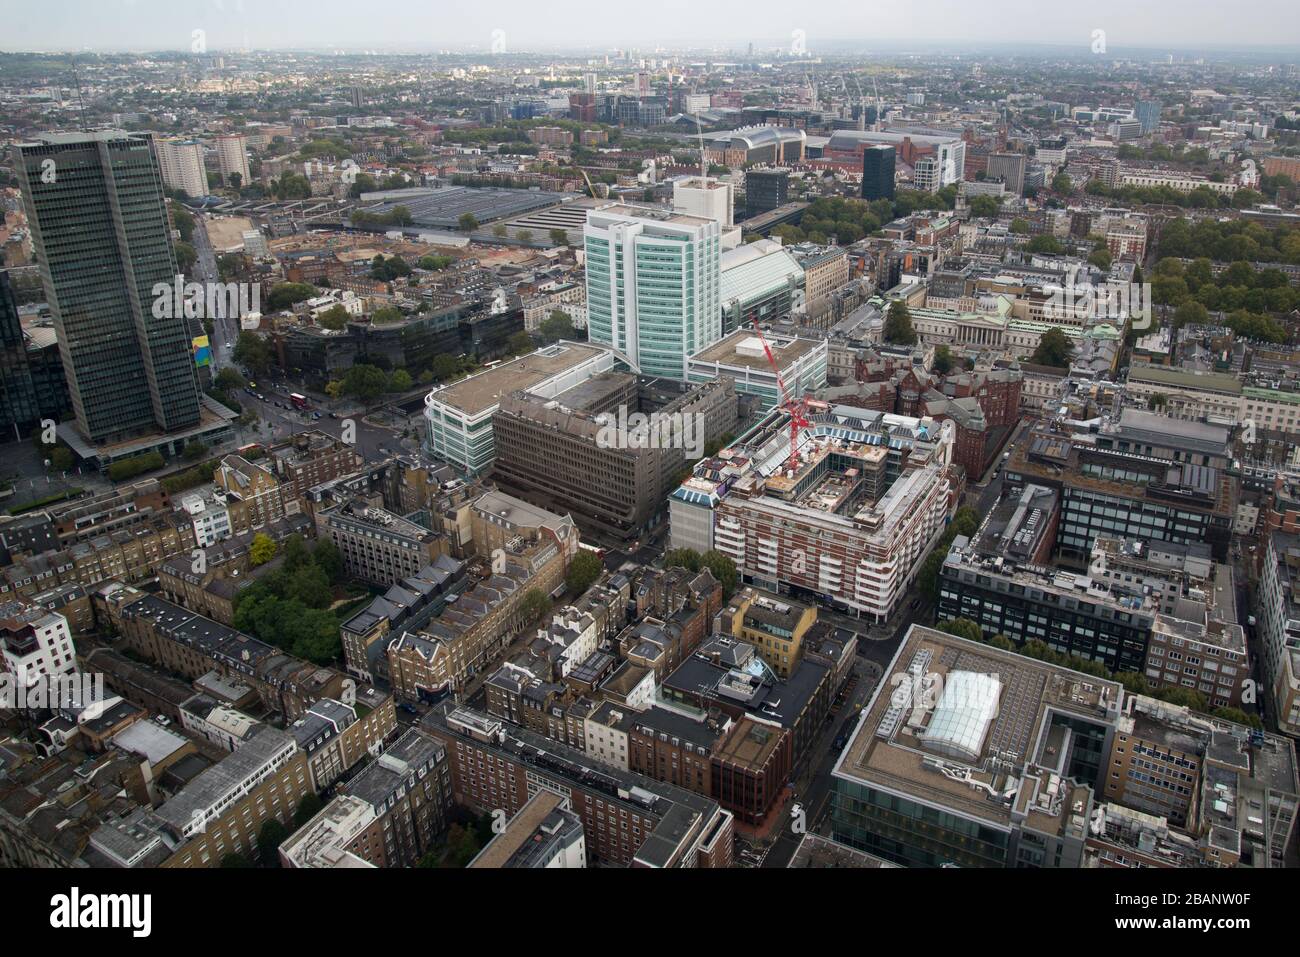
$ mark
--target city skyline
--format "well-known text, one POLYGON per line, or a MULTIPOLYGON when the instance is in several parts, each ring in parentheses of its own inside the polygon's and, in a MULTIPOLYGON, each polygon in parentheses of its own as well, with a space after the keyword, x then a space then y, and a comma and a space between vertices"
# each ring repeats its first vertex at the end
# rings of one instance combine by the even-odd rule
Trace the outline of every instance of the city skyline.
POLYGON ((634 30, 612 26, 598 5, 584 2, 542 6, 518 0, 505 0, 488 8, 459 10, 453 23, 435 6, 404 0, 367 10, 365 22, 356 22, 357 7, 349 0, 265 4, 249 0, 198 0, 187 9, 157 0, 120 0, 108 3, 68 0, 76 14, 57 18, 26 17, 8 25, 7 50, 190 51, 195 30, 203 30, 207 50, 274 49, 418 52, 444 50, 506 52, 603 51, 633 47, 650 56, 657 47, 694 50, 775 51, 801 42, 812 56, 912 43, 923 49, 937 45, 966 47, 1018 45, 1091 50, 1095 31, 1105 31, 1108 51, 1300 49, 1300 31, 1285 0, 1264 0, 1253 7, 1254 18, 1228 17, 1221 4, 1200 0, 1185 4, 1164 3, 1138 7, 1110 0, 1080 8, 1053 9, 1025 0, 1005 0, 993 6, 941 0, 917 10, 899 5, 854 15, 811 8, 793 10, 775 0, 744 4, 747 29, 739 27, 727 5, 707 7, 681 0, 658 4, 656 22, 634 30), (1255 23, 1270 16, 1275 21, 1266 41, 1261 41, 1255 23), (1008 40, 1010 24, 1015 23, 1014 41, 1008 40))

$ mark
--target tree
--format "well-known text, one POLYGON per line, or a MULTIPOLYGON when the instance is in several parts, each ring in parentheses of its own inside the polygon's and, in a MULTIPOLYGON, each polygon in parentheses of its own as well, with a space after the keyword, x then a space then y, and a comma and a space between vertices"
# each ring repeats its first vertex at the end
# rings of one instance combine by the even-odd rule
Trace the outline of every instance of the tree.
POLYGON ((413 272, 412 268, 401 256, 397 255, 386 258, 381 254, 375 256, 371 263, 371 269, 370 274, 372 278, 387 282, 410 276, 413 272))
POLYGON ((677 548, 669 551, 665 556, 665 567, 683 567, 693 572, 699 571, 701 564, 701 555, 696 551, 689 548, 677 548))
POLYGON ((1176 330, 1186 325, 1194 325, 1207 323, 1209 319, 1209 313, 1205 306, 1195 300, 1188 300, 1177 307, 1173 314, 1173 325, 1176 330))
POLYGON ((301 535, 295 534, 288 537, 283 543, 280 550, 282 560, 281 564, 285 572, 292 572, 312 562, 312 558, 301 535))
POLYGON ((312 551, 312 561, 325 572, 329 580, 333 583, 338 583, 344 578, 345 571, 341 553, 330 539, 321 538, 312 551))
POLYGON ((388 383, 388 377, 381 369, 372 364, 361 363, 351 366, 342 381, 342 390, 344 394, 350 395, 365 403, 371 403, 383 395, 388 383))
POLYGON ((1053 327, 1043 334, 1037 347, 1033 353, 1030 360, 1034 364, 1058 368, 1068 368, 1074 349, 1072 342, 1066 333, 1058 327, 1053 327))
POLYGON ((1027 235, 1030 230, 1029 222, 1022 218, 1014 218, 1009 227, 1010 232, 1017 235, 1027 235))
POLYGON ((950 348, 946 345, 940 345, 936 349, 932 366, 932 370, 941 375, 946 375, 951 369, 954 362, 950 348))
POLYGON ((1240 709, 1233 707, 1215 707, 1211 713, 1215 717, 1224 720, 1262 730, 1263 723, 1257 714, 1248 714, 1240 709))
POLYGON ((383 325, 401 321, 406 317, 397 306, 387 305, 376 310, 371 317, 372 324, 383 325))
POLYGON ((224 366, 217 374, 214 380, 214 385, 219 391, 226 392, 242 388, 246 385, 246 381, 234 367, 224 366))
POLYGON ((269 818, 259 830, 257 840, 258 852, 264 866, 270 867, 278 866, 278 850, 283 841, 289 837, 290 833, 282 823, 274 818, 269 818))
POLYGON ((460 370, 460 364, 456 357, 447 353, 440 353, 435 355, 431 361, 430 370, 436 380, 443 381, 457 374, 460 370))
POLYGON ((277 284, 272 287, 267 299, 267 306, 269 311, 277 311, 289 308, 298 303, 317 296, 318 291, 315 286, 305 283, 286 282, 277 284))
POLYGON ((918 587, 928 603, 933 604, 937 603, 939 596, 939 584, 943 565, 946 558, 947 547, 940 541, 923 562, 917 576, 918 587))
POLYGON ((1060 172, 1052 179, 1051 186, 1052 191, 1060 194, 1067 195, 1073 192, 1073 183, 1071 178, 1067 173, 1060 172))
POLYGON ((329 579, 325 571, 317 565, 309 563, 298 568, 290 574, 284 589, 284 595, 286 599, 299 602, 308 608, 327 609, 334 599, 329 579))
POLYGON ((708 550, 700 558, 701 570, 707 569, 722 586, 724 598, 729 598, 734 592, 738 582, 738 574, 734 561, 728 556, 717 550, 708 550))
POLYGON ((557 228, 550 230, 550 239, 552 243, 558 246, 568 246, 568 240, 567 232, 564 229, 557 228))
POLYGON ((508 341, 507 346, 508 350, 514 354, 518 354, 533 351, 535 347, 532 338, 527 332, 520 331, 513 334, 508 341))
POLYGON ((989 195, 978 195, 970 199, 969 205, 972 215, 982 218, 990 218, 996 216, 1002 204, 1000 197, 989 195))
POLYGON ((256 373, 264 373, 269 369, 271 362, 271 352, 269 344, 263 339, 254 333, 246 331, 241 331, 237 338, 233 355, 234 359, 256 373))
POLYGON ((1088 258, 1089 263, 1104 271, 1109 271, 1112 264, 1112 256, 1108 249, 1102 248, 1093 251, 1088 258))
POLYGON ((503 224, 497 224, 492 227, 493 236, 499 239, 504 239, 508 234, 508 228, 503 224))
POLYGON ((204 456, 209 448, 202 441, 196 440, 191 440, 183 447, 182 457, 187 461, 196 461, 204 456))
POLYGON ((174 246, 178 267, 182 273, 188 273, 191 268, 197 262, 197 253, 193 246, 183 241, 177 241, 174 246))
POLYGON ((53 469, 60 472, 66 471, 72 468, 74 463, 74 457, 71 451, 65 446, 57 445, 49 454, 49 458, 53 469))
POLYGON ((532 622, 549 613, 551 606, 551 600, 541 589, 533 587, 526 592, 520 606, 521 617, 526 622, 532 622))
POLYGON ((1028 252, 1050 255, 1061 255, 1064 251, 1062 245, 1055 237, 1048 234, 1041 234, 1031 238, 1025 247, 1028 252))
POLYGON ((344 329, 350 315, 344 306, 340 304, 331 307, 318 315, 316 321, 319 326, 326 329, 337 331, 344 329))
POLYGON ((269 561, 275 556, 277 549, 276 543, 264 533, 256 533, 250 547, 249 558, 250 562, 254 567, 262 565, 269 561))
POLYGON ((187 243, 191 242, 195 225, 194 217, 185 207, 174 201, 169 201, 168 205, 174 225, 179 233, 181 241, 187 243))
POLYGON ((597 555, 589 551, 581 550, 574 558, 570 564, 565 580, 568 591, 573 595, 580 595, 588 589, 599 577, 603 570, 601 562, 597 555))
POLYGON ((915 345, 919 339, 912 325, 910 311, 905 303, 901 300, 894 300, 888 308, 883 329, 883 337, 886 342, 895 344, 908 345, 915 345))
POLYGON ((238 172, 233 172, 229 174, 229 180, 231 187, 238 192, 242 185, 242 174, 238 172))
POLYGON ((461 232, 472 232, 479 228, 479 222, 472 213, 467 212, 462 214, 458 219, 458 227, 461 232))
POLYGON ((474 830, 459 824, 453 824, 447 833, 446 849, 437 866, 445 868, 465 868, 481 850, 481 845, 474 830))
POLYGON ((559 310, 553 310, 548 318, 541 323, 538 329, 539 334, 545 342, 550 343, 562 339, 574 339, 575 330, 572 320, 569 315, 559 310))
POLYGON ((405 369, 396 369, 389 375, 387 387, 387 391, 391 393, 404 393, 414 385, 410 375, 405 369))
POLYGON ((307 823, 323 808, 323 804, 319 796, 313 792, 309 792, 302 797, 295 811, 293 821, 296 829, 307 823))
POLYGON ((940 621, 935 627, 939 630, 952 635, 974 641, 983 641, 983 631, 976 622, 963 618, 940 621))

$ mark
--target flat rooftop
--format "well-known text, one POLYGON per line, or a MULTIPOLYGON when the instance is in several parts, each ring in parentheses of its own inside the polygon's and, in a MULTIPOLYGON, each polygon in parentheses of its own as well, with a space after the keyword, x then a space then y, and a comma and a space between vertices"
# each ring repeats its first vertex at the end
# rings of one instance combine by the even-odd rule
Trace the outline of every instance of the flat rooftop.
MULTIPOLYGON (((772 375, 772 369, 762 348, 762 343, 753 330, 739 330, 690 357, 690 363, 706 363, 735 368, 741 368, 767 375, 772 375)), ((765 334, 768 345, 779 368, 786 369, 823 346, 825 341, 765 334)))
POLYGON ((1032 801, 1032 777, 1046 778, 1050 772, 1039 761, 1048 754, 1054 764, 1063 765, 1066 756, 1053 753, 1049 712, 1106 726, 1114 723, 1123 688, 1118 684, 913 624, 834 769, 835 777, 880 788, 1003 828, 1010 827, 1012 804, 1037 807, 1032 801), (995 677, 997 698, 992 708, 966 708, 988 722, 974 743, 978 756, 971 762, 926 746, 926 737, 943 708, 923 694, 910 694, 888 676, 903 675, 916 666, 920 674, 940 676, 946 693, 956 686, 949 677, 961 673, 995 677))
POLYGON ((394 195, 379 204, 364 209, 366 213, 385 214, 397 206, 404 206, 410 211, 413 225, 419 227, 437 227, 457 229, 459 218, 466 213, 472 214, 479 223, 488 223, 559 205, 568 194, 499 188, 473 188, 454 186, 447 186, 439 188, 415 189, 394 195))
POLYGON ((495 367, 434 391, 430 395, 431 400, 450 406, 465 414, 474 415, 498 405, 503 397, 517 391, 526 391, 601 354, 604 350, 596 346, 566 341, 562 341, 530 354, 495 367))

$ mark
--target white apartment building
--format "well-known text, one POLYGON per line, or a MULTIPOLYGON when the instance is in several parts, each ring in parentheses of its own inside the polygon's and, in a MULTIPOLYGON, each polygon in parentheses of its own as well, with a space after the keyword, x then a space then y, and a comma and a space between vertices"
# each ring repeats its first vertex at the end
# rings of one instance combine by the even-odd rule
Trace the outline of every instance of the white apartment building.
POLYGON ((183 190, 189 197, 198 198, 208 195, 207 178, 204 163, 204 149, 201 143, 192 140, 163 139, 155 141, 162 177, 165 185, 172 189, 183 190))
POLYGON ((187 495, 181 500, 181 506, 190 517, 195 534, 197 546, 206 547, 230 537, 232 533, 229 510, 224 496, 214 489, 187 495))
POLYGON ((1120 186, 1155 187, 1163 186, 1182 192, 1189 192, 1199 187, 1206 187, 1219 194, 1232 195, 1239 188, 1235 182, 1216 182, 1202 176, 1170 170, 1134 169, 1122 168, 1119 173, 1118 181, 1120 186))
POLYGON ((586 754, 602 763, 625 771, 629 769, 628 756, 628 734, 625 719, 627 711, 612 703, 607 702, 585 717, 584 728, 586 754))
POLYGON ((219 169, 223 185, 231 185, 231 174, 239 174, 241 185, 245 186, 250 184, 249 165, 247 155, 247 139, 242 133, 222 134, 216 138, 216 149, 219 169))
POLYGON ((14 690, 36 687, 48 679, 69 677, 79 674, 72 637, 66 618, 55 612, 25 621, 17 620, 0 625, 0 658, 14 690))

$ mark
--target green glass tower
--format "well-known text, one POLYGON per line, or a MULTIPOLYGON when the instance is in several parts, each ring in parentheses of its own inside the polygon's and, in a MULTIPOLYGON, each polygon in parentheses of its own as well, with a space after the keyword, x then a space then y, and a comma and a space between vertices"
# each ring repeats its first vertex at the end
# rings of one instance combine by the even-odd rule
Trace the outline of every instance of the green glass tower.
POLYGON ((192 428, 200 424, 200 401, 187 324, 183 317, 155 318, 153 309, 155 284, 172 284, 178 272, 158 160, 151 136, 117 130, 42 135, 36 142, 19 145, 17 168, 47 299, 53 313, 67 385, 79 429, 88 441, 101 446, 141 436, 192 428))
POLYGON ((720 227, 718 221, 642 207, 613 206, 588 212, 585 236, 589 340, 618 350, 647 375, 686 381, 687 359, 722 338, 720 290, 720 227))

